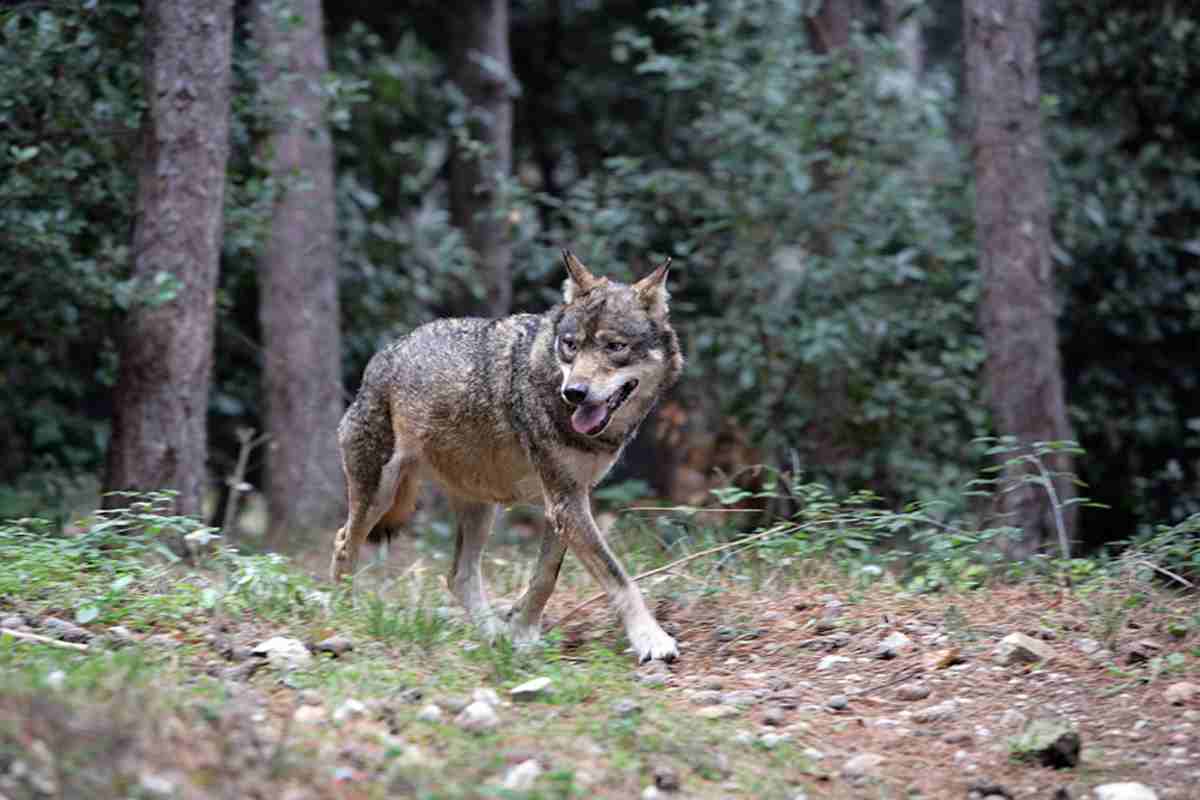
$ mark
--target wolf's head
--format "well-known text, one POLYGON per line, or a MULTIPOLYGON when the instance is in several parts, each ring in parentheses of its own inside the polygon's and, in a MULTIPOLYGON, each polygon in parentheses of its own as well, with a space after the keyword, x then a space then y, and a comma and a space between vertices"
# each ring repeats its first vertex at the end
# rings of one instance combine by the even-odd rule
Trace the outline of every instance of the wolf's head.
POLYGON ((561 401, 570 408, 570 427, 578 434, 594 438, 609 431, 610 436, 623 437, 639 425, 660 394, 678 378, 683 362, 677 339, 668 321, 668 293, 665 285, 670 259, 632 286, 593 275, 569 250, 562 253, 569 276, 564 287, 564 306, 556 324, 554 350, 562 374, 561 401))

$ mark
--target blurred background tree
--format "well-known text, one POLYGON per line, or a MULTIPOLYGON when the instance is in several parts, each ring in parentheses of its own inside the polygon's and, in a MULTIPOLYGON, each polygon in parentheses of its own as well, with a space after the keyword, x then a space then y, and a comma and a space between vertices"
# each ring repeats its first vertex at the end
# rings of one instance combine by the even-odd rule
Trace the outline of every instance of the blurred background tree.
MULTIPOLYGON (((561 279, 554 252, 568 242, 598 269, 629 279, 661 255, 673 256, 673 308, 689 357, 687 377, 631 451, 624 469, 679 499, 703 497, 714 473, 760 460, 844 487, 871 487, 887 498, 961 501, 961 487, 983 462, 968 442, 997 428, 982 388, 984 360, 961 2, 726 0, 705 4, 515 0, 504 6, 512 78, 498 89, 503 57, 483 45, 448 39, 443 3, 349 1, 324 7, 330 69, 320 82, 333 147, 343 403, 378 345, 422 322, 451 312, 504 310, 497 291, 508 289, 513 310, 540 310, 556 300, 561 279), (455 161, 465 152, 488 158, 469 212, 455 211, 455 161), (490 102, 511 103, 511 168, 486 121, 499 119, 490 102), (494 259, 469 221, 487 221, 508 256, 494 259), (494 77, 488 93, 465 86, 468 63, 494 77), (506 258, 508 285, 494 277, 506 258)), ((1198 114, 1187 88, 1196 85, 1197 17, 1181 7, 1043 0, 1039 53, 1051 204, 1050 245, 1063 312, 1058 322, 1070 424, 1089 452, 1076 467, 1111 511, 1083 510, 1077 536, 1089 545, 1130 536, 1141 526, 1179 519, 1199 506, 1200 414, 1192 343, 1200 320, 1198 114)), ((28 3, 0 2, 0 305, 0 403, 0 516, 69 501, 64 492, 93 488, 108 445, 119 325, 156 295, 133 278, 132 225, 144 104, 139 63, 145 28, 138 3, 28 3)), ((208 404, 210 509, 219 514, 219 488, 237 460, 237 427, 267 428, 268 401, 259 384, 273 349, 260 317, 279 187, 266 142, 276 132, 248 4, 235 6, 231 141, 216 318, 215 372, 208 404)), ((255 453, 246 478, 265 489, 263 452, 255 453)))

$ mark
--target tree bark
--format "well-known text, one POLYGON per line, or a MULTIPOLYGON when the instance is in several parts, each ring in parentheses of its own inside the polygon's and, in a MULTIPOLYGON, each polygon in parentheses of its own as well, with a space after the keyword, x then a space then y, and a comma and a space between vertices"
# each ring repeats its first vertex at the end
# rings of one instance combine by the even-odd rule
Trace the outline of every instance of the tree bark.
POLYGON ((466 147, 456 141, 451 160, 451 211, 454 222, 465 232, 468 243, 477 256, 480 273, 486 284, 486 312, 495 317, 509 314, 512 296, 510 267, 511 253, 507 221, 498 217, 498 179, 512 172, 513 82, 508 38, 508 0, 470 0, 457 6, 451 27, 455 32, 452 43, 452 78, 469 102, 469 128, 472 139, 483 147, 466 147))
POLYGON ((265 397, 267 445, 266 487, 269 515, 268 546, 280 550, 290 533, 327 527, 343 515, 344 497, 335 432, 344 406, 341 376, 333 151, 320 84, 328 68, 320 0, 260 0, 255 6, 255 33, 263 63, 261 79, 266 102, 273 111, 274 126, 265 145, 272 177, 277 189, 269 239, 260 264, 260 317, 264 349, 262 385, 265 397))
MULTIPOLYGON (((1047 160, 1041 127, 1037 48, 1038 0, 965 0, 964 9, 967 85, 975 117, 973 145, 976 195, 976 230, 982 278, 979 318, 986 348, 985 389, 998 433, 1015 436, 1021 444, 1074 438, 1067 419, 1056 323, 1057 309, 1050 252, 1050 225, 1047 160)), ((1027 484, 1001 497, 1001 511, 1024 532, 1022 541, 1009 550, 1014 557, 1027 556, 1058 535, 1047 489, 1027 484)), ((1062 502, 1075 496, 1072 482, 1058 479, 1054 484, 1062 502)), ((1050 468, 1069 471, 1072 467, 1070 456, 1063 454, 1051 460, 1050 468)), ((1069 537, 1075 521, 1071 506, 1064 517, 1069 537)), ((1019 479, 1022 473, 1010 470, 1009 479, 1019 479)))
MULTIPOLYGON (((120 365, 114 395, 115 409, 104 485, 107 491, 172 489, 179 492, 176 503, 179 513, 199 515, 206 489, 207 411, 212 361, 215 293, 222 236, 225 173, 228 153, 233 0, 148 0, 144 5, 146 32, 144 80, 147 103, 133 245, 133 274, 139 288, 151 296, 163 275, 173 276, 179 290, 167 302, 148 300, 131 309, 119 337, 120 365)), ((108 498, 106 505, 121 505, 120 498, 108 498)))

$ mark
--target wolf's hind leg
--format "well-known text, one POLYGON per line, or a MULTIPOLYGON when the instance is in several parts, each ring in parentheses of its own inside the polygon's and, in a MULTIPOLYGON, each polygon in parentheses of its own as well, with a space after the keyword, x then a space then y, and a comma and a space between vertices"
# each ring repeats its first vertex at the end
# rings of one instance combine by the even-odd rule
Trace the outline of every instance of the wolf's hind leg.
POLYGON ((455 553, 448 579, 450 590, 464 607, 472 619, 490 640, 501 632, 503 627, 488 604, 482 576, 481 566, 484 547, 490 534, 496 511, 495 504, 452 498, 452 504, 456 519, 456 540, 455 553))
POLYGON ((546 604, 554 590, 567 548, 565 541, 552 528, 544 532, 538 560, 528 588, 514 608, 511 624, 511 636, 515 644, 522 646, 535 644, 540 639, 542 615, 546 604))
POLYGON ((352 453, 344 449, 343 462, 347 480, 349 513, 346 524, 338 531, 335 541, 331 569, 332 580, 336 583, 355 572, 360 548, 375 525, 386 516, 397 521, 409 513, 416 493, 416 481, 413 472, 417 458, 399 447, 376 473, 360 463, 351 463, 352 453))

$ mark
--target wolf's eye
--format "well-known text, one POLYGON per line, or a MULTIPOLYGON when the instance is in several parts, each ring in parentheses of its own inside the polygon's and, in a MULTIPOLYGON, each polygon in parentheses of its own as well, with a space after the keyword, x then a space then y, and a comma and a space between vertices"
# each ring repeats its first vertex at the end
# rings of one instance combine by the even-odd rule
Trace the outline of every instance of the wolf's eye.
POLYGON ((606 351, 611 354, 618 354, 624 352, 628 347, 627 343, 619 341, 609 341, 605 346, 606 351))
POLYGON ((573 334, 565 334, 560 336, 559 342, 562 353, 566 356, 572 356, 576 353, 577 345, 576 340, 573 334))

